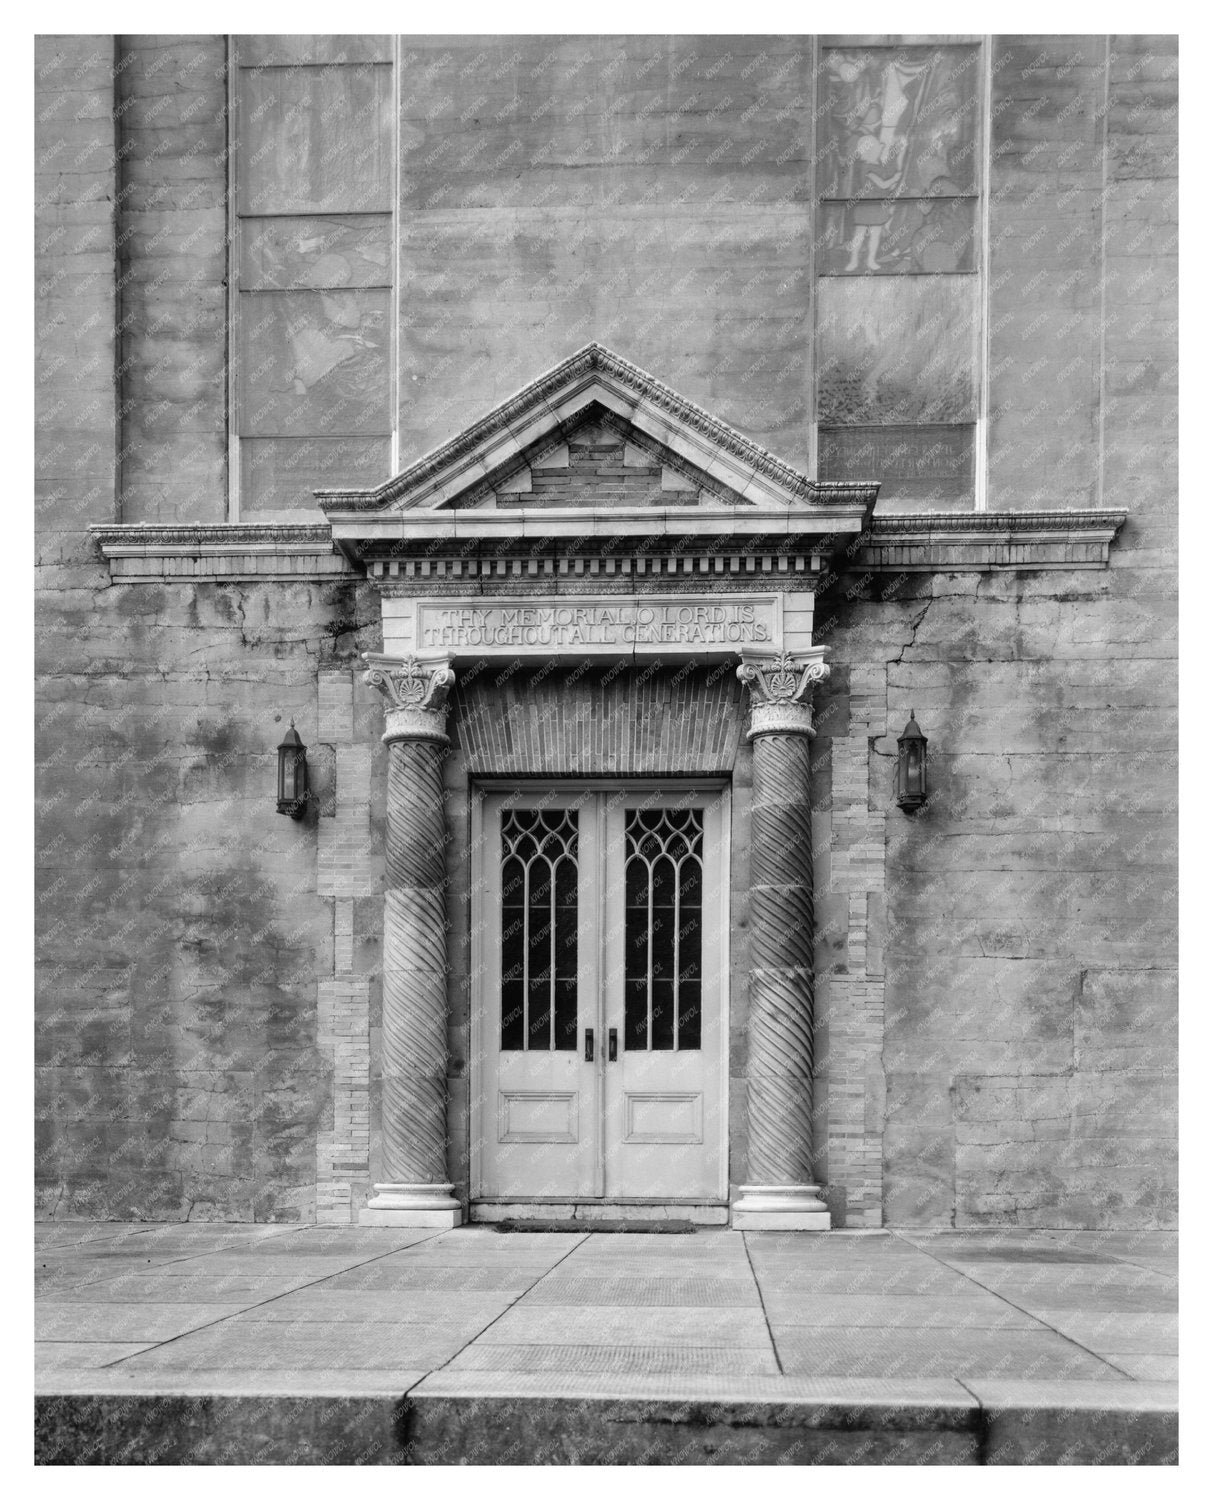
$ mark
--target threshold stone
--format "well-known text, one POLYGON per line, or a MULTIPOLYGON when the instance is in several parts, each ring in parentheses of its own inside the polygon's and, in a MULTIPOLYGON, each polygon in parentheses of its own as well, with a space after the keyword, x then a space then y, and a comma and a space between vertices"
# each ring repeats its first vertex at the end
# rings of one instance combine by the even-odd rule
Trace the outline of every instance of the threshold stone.
POLYGON ((491 1224, 498 1233, 575 1233, 694 1234, 695 1226, 688 1220, 573 1219, 549 1220, 507 1219, 491 1224))

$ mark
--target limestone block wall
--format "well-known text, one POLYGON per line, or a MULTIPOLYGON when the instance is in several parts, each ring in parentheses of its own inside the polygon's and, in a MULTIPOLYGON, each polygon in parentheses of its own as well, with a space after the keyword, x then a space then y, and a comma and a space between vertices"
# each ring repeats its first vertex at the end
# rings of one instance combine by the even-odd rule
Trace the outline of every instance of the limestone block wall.
POLYGON ((1146 468, 1174 495, 1174 478, 1166 457, 1174 426, 1176 385, 1177 121, 1177 39, 1173 36, 1015 36, 994 39, 991 92, 989 343, 989 506, 995 508, 1126 503, 1148 525, 1159 515, 1157 498, 1127 493, 1118 480, 1126 450, 1151 448, 1146 468))
POLYGON ((1176 922, 1176 45, 1173 36, 996 38, 992 57, 989 330, 989 506, 1122 505, 1130 515, 1107 574, 849 576, 819 602, 815 631, 836 664, 821 707, 816 753, 818 964, 822 1044, 817 1068, 830 1079, 817 1132, 836 1211, 850 1223, 1103 1225, 1172 1223, 1175 1212, 1176 922), (890 806, 895 738, 913 705, 932 743, 935 801, 914 824, 890 806))
POLYGON ((795 465, 808 462, 811 362, 808 267, 813 233, 809 163, 813 44, 809 36, 513 36, 407 37, 401 60, 400 155, 400 458, 402 466, 470 423, 537 374, 591 339, 599 339, 795 465))
POLYGON ((37 437, 34 494, 37 558, 43 583, 67 589, 96 587, 101 577, 87 532, 89 523, 115 519, 115 480, 118 450, 114 377, 116 344, 115 241, 116 160, 113 118, 113 40, 112 36, 38 37, 35 54, 35 418, 37 437))
POLYGON ((116 241, 119 300, 119 517, 126 522, 220 522, 226 519, 227 453, 227 46, 225 37, 212 35, 143 35, 110 38, 116 87, 112 131, 118 157, 116 241))
POLYGON ((818 839, 819 992, 825 1037, 827 1177, 849 1222, 945 1226, 990 1223, 1091 1227, 1173 1223, 1176 1204, 1175 1120, 1177 1049, 1174 600, 1161 575, 1133 565, 1142 557, 1131 530, 1109 574, 910 577, 869 582, 851 598, 820 606, 819 631, 842 667, 831 681, 816 752, 831 782, 818 839), (892 804, 896 738, 913 707, 931 743, 932 806, 911 821, 892 804))
POLYGON ((336 584, 109 586, 99 566, 92 587, 48 594, 39 619, 37 946, 39 951, 36 1077, 38 1205, 45 1214, 99 1217, 311 1220, 355 1149, 366 1159, 367 969, 369 915, 355 867, 366 850, 346 833, 367 806, 366 772, 359 802, 358 768, 373 752, 355 747, 327 684, 339 664, 378 643, 377 611, 364 589, 336 584), (276 814, 276 745, 292 716, 309 750, 319 803, 300 824, 276 814))
POLYGON ((310 1220, 339 1198, 353 1155, 366 1162, 369 1020, 365 973, 377 965, 378 900, 354 893, 374 885, 374 857, 344 836, 363 812, 377 728, 360 755, 328 687, 360 650, 379 646, 377 603, 364 587, 278 583, 113 586, 87 527, 100 521, 221 521, 226 517, 225 44, 221 37, 40 37, 36 57, 37 578, 36 1175, 38 1211, 59 1216, 310 1220), (299 825, 275 813, 276 744, 292 716, 307 744, 321 804, 299 825), (373 870, 358 882, 359 857, 373 870))

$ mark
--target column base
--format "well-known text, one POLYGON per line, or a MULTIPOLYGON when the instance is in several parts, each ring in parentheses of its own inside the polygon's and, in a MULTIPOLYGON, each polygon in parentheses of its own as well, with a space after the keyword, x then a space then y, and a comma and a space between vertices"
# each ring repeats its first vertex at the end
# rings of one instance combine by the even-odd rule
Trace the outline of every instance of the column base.
POLYGON ((822 1197, 823 1188, 816 1184, 805 1185, 741 1186, 730 1214, 730 1227, 736 1230, 759 1231, 828 1231, 830 1227, 830 1212, 822 1197))
POLYGON ((366 1227, 410 1227, 447 1229, 460 1226, 463 1220, 462 1208, 453 1195, 453 1185, 449 1183, 431 1184, 395 1184, 375 1183, 375 1195, 359 1213, 359 1225, 366 1227))

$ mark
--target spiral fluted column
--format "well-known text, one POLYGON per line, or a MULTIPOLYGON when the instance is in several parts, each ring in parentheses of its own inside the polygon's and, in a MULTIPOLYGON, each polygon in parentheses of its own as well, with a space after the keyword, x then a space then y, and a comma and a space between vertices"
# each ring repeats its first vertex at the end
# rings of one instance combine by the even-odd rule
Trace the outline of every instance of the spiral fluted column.
POLYGON ((446 1172, 447 965, 445 895, 445 817, 442 764, 446 745, 446 697, 454 677, 449 661, 397 660, 368 654, 366 679, 385 699, 386 742, 389 746, 382 999, 382 1160, 387 1181, 375 1184, 375 1194, 360 1217, 366 1223, 452 1227, 463 1217, 446 1172))
POLYGON ((747 1092, 749 1182, 741 1187, 731 1220, 734 1228, 816 1230, 829 1228, 829 1215, 812 1174, 813 918, 810 765, 812 684, 828 675, 821 647, 802 657, 745 658, 737 674, 750 689, 753 796, 751 823, 751 963, 747 1092))

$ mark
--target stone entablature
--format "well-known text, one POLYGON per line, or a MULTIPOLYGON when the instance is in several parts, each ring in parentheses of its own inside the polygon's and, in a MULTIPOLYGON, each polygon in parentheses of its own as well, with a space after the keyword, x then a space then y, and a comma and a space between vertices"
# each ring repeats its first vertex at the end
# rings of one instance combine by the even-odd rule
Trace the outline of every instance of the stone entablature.
POLYGON ((812 646, 813 593, 792 591, 764 593, 593 594, 490 596, 389 595, 382 599, 385 652, 401 656, 473 658, 560 654, 609 657, 738 655, 748 650, 770 653, 804 651, 812 646))
POLYGON ((493 580, 494 588, 516 583, 527 588, 535 578, 663 579, 728 573, 735 582, 770 574, 821 575, 820 585, 845 572, 940 572, 1043 571, 1104 569, 1128 513, 1108 510, 1059 510, 1028 512, 934 513, 876 516, 827 562, 819 552, 791 551, 788 546, 729 550, 721 537, 692 550, 640 552, 604 537, 590 555, 500 556, 434 554, 428 547, 408 556, 399 542, 357 564, 335 546, 330 525, 94 526, 92 532, 115 580, 131 583, 200 579, 235 582, 276 579, 287 581, 366 574, 385 583, 493 580))
POLYGON ((425 584, 444 580, 472 582, 491 579, 494 587, 511 583, 534 589, 537 580, 549 579, 575 583, 586 580, 625 590, 634 582, 727 576, 731 587, 747 581, 798 576, 802 581, 823 571, 823 559, 817 555, 762 552, 690 552, 626 555, 483 557, 412 557, 368 562, 367 575, 390 585, 397 580, 406 582, 410 588, 424 588, 425 584))
POLYGON ((681 552, 675 553, 606 555, 489 557, 412 557, 375 560, 367 563, 367 575, 390 585, 395 580, 405 581, 412 589, 437 580, 467 581, 492 580, 494 586, 512 581, 533 588, 540 578, 575 582, 588 579, 626 589, 631 582, 729 575, 730 586, 759 577, 797 575, 803 580, 824 570, 821 556, 780 552, 681 552))
POLYGON ((396 544, 397 556, 407 550, 444 544, 449 547, 533 543, 540 539, 580 548, 627 541, 653 547, 653 539, 670 536, 726 545, 731 540, 748 546, 797 542, 820 545, 838 537, 851 537, 862 531, 870 518, 878 486, 872 484, 866 501, 846 506, 787 509, 747 505, 691 507, 622 506, 606 503, 598 507, 519 507, 467 510, 455 508, 404 512, 330 514, 335 543, 373 557, 375 548, 396 544))
POLYGON ((532 577, 587 565, 624 573, 772 569, 814 573, 869 523, 879 487, 874 483, 815 483, 596 343, 555 367, 460 435, 377 490, 317 491, 317 500, 331 523, 334 544, 375 578, 480 577, 527 571, 532 577), (569 471, 569 482, 550 482, 561 465, 569 471), (573 484, 572 450, 583 456, 573 484))

